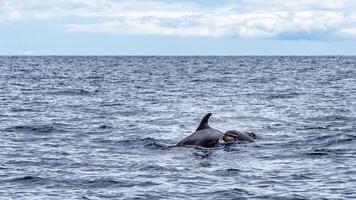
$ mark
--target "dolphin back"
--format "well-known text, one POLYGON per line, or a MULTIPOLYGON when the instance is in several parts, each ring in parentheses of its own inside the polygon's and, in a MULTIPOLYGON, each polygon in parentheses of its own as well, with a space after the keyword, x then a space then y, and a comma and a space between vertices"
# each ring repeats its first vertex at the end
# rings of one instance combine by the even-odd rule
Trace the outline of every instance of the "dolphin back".
POLYGON ((224 134, 222 132, 212 128, 211 129, 209 125, 208 124, 209 117, 213 114, 209 113, 208 113, 201 119, 200 123, 195 132, 190 135, 186 137, 176 144, 176 146, 183 146, 188 145, 197 146, 208 147, 208 148, 216 146, 224 134))
POLYGON ((178 141, 177 146, 181 146, 190 145, 196 146, 209 147, 207 148, 213 147, 217 145, 220 139, 224 134, 222 132, 212 128, 206 128, 208 129, 199 130, 188 136, 179 142, 178 141))

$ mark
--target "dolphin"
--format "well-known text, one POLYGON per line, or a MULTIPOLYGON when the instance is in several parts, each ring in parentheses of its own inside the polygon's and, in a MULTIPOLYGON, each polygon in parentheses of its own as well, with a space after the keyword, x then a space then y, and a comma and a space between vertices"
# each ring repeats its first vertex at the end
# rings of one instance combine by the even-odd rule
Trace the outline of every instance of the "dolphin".
POLYGON ((205 147, 209 148, 217 146, 224 133, 220 131, 210 127, 208 124, 209 117, 213 114, 209 113, 208 113, 201 119, 200 123, 195 132, 190 135, 186 137, 176 144, 176 146, 184 146, 188 145, 205 147))
POLYGON ((256 134, 252 132, 242 132, 235 130, 230 130, 226 131, 222 138, 225 142, 230 143, 238 140, 239 141, 244 141, 253 142, 256 138, 256 134))

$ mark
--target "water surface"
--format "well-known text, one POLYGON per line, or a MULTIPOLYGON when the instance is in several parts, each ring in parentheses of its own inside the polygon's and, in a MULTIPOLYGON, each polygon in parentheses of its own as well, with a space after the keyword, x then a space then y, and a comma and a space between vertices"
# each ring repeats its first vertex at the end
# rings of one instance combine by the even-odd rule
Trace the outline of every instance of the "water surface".
POLYGON ((356 57, 74 57, 49 57, 0 57, 0 199, 223 199, 356 199, 356 193, 356 57), (209 122, 211 126, 222 131, 230 129, 255 132, 259 138, 253 143, 239 143, 219 146, 211 149, 197 148, 167 148, 194 131, 201 118, 208 112, 214 113, 209 122))

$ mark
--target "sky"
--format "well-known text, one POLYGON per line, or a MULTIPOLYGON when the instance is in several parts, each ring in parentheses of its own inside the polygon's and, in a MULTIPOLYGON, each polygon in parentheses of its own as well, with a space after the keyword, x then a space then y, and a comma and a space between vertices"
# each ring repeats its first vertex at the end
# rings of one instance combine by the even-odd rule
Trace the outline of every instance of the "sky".
POLYGON ((0 0, 0 55, 356 55, 356 0, 190 0, 50 0, 0 0))

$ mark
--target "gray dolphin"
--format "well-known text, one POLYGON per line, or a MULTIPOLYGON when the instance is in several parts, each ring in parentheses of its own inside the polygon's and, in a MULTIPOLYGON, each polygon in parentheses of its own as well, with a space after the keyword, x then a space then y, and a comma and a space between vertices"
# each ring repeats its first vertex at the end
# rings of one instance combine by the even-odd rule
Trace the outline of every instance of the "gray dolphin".
POLYGON ((218 130, 211 128, 208 124, 209 117, 213 114, 209 113, 202 118, 202 119, 200 123, 195 132, 190 135, 186 137, 176 144, 176 146, 182 146, 189 145, 205 147, 210 148, 215 146, 218 144, 219 140, 224 134, 224 133, 218 130))
POLYGON ((222 138, 224 141, 230 143, 238 140, 239 141, 246 141, 253 142, 256 137, 255 133, 251 132, 242 132, 235 130, 230 130, 226 131, 222 138))

